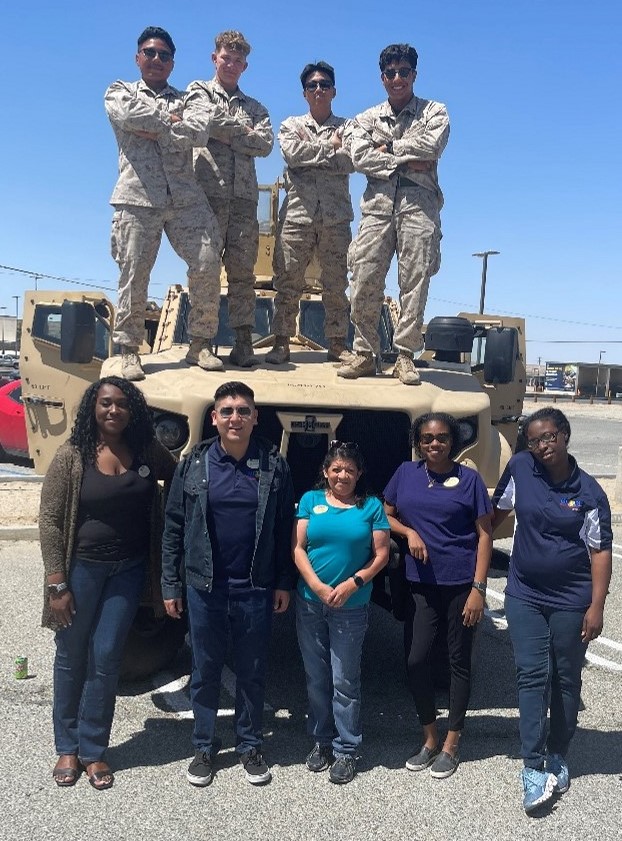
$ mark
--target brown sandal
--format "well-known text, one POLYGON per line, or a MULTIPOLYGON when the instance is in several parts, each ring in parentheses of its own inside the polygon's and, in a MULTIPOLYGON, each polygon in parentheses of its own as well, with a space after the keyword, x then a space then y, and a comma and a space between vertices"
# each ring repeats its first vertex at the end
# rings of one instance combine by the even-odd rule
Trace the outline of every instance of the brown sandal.
POLYGON ((68 767, 59 767, 57 763, 52 772, 53 779, 58 787, 70 787, 75 785, 81 775, 83 769, 80 763, 78 768, 68 767))
POLYGON ((112 771, 109 767, 94 771, 90 775, 88 769, 93 765, 102 763, 96 762, 88 763, 85 767, 89 783, 95 790, 102 791, 111 788, 114 782, 114 775, 112 771))

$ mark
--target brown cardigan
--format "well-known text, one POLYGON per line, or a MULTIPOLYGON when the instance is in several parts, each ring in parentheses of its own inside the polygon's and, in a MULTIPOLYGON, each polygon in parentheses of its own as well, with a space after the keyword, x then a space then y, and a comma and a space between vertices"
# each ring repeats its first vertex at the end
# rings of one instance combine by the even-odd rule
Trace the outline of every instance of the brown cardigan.
MULTIPOLYGON (((53 621, 47 591, 47 576, 61 572, 67 581, 72 560, 83 471, 82 459, 77 448, 67 442, 59 448, 47 472, 42 487, 39 517, 39 531, 44 570, 44 602, 42 618, 42 625, 55 630, 59 625, 53 621)), ((155 482, 151 511, 149 570, 146 587, 141 601, 153 606, 157 615, 162 615, 163 607, 160 586, 161 564, 161 539, 163 527, 162 488, 155 482)), ((147 450, 145 460, 156 479, 169 483, 174 473, 176 461, 166 448, 155 439, 147 450)))

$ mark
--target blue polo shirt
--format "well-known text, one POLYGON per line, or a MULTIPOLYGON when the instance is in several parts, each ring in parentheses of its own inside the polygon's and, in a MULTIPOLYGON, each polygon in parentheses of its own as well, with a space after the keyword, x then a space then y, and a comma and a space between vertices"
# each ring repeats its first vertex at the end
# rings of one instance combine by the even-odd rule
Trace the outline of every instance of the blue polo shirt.
POLYGON ((397 517, 404 525, 417 531, 427 548, 429 559, 425 564, 408 553, 405 555, 406 579, 426 584, 455 585, 472 582, 475 570, 478 542, 476 520, 490 513, 492 509, 486 487, 478 472, 462 464, 454 463, 452 470, 446 474, 426 473, 424 460, 416 462, 405 462, 400 465, 384 490, 385 501, 397 509, 397 517))
POLYGON ((237 589, 251 587, 250 571, 255 546, 260 470, 260 455, 258 447, 251 437, 247 452, 241 460, 237 461, 225 451, 218 439, 208 448, 205 456, 208 461, 208 490, 209 506, 207 516, 207 525, 211 542, 215 585, 228 585, 237 589))
POLYGON ((545 469, 528 451, 522 451, 511 458, 494 493, 493 505, 500 510, 515 510, 515 530, 506 593, 534 604, 569 610, 584 610, 591 604, 592 587, 590 549, 603 550, 611 548, 613 540, 610 507, 605 493, 594 479, 578 467, 575 459, 570 455, 571 473, 568 479, 556 485, 551 482, 545 469))

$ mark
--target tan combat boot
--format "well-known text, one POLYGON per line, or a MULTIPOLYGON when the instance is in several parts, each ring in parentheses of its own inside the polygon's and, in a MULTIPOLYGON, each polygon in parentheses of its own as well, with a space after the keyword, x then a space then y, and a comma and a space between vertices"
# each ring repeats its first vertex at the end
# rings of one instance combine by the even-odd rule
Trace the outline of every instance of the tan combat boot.
POLYGON ((347 362, 353 354, 346 346, 344 341, 339 339, 329 339, 329 346, 327 354, 327 362, 347 362))
POLYGON ((408 353, 400 352, 393 370, 393 376, 400 379, 403 384, 410 385, 416 385, 421 383, 420 375, 414 365, 413 359, 408 353))
POLYGON ((142 367, 137 346, 122 346, 121 351, 121 376, 127 380, 132 381, 140 381, 145 379, 145 373, 142 367))
POLYGON ((259 360, 254 355, 252 344, 251 326, 243 326, 235 329, 236 336, 233 348, 229 356, 230 362, 237 367, 249 368, 259 364, 259 360))
POLYGON ((268 353, 265 358, 265 361, 270 364, 277 365, 282 364, 289 361, 290 355, 289 339, 285 336, 277 335, 272 349, 268 353))
POLYGON ((212 345, 209 340, 201 338, 195 338, 191 340, 189 350, 184 360, 190 365, 197 365, 205 370, 212 371, 222 370, 224 366, 223 362, 213 353, 212 345))
POLYGON ((343 363, 337 370, 337 375, 347 379, 356 379, 360 377, 371 376, 375 376, 376 372, 376 364, 374 354, 370 352, 356 352, 343 363))

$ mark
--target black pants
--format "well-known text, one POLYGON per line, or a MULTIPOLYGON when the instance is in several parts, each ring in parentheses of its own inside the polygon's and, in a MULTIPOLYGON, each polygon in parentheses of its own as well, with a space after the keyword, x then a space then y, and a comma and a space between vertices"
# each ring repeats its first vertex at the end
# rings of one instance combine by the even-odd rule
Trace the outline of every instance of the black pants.
POLYGON ((433 723, 436 718, 435 694, 432 673, 432 660, 436 650, 435 641, 438 633, 446 634, 450 677, 448 730, 462 731, 470 694, 471 672, 471 655, 474 627, 464 627, 462 612, 472 584, 448 585, 431 585, 411 582, 410 586, 412 598, 408 600, 405 623, 405 648, 409 682, 420 724, 425 725, 433 723))

